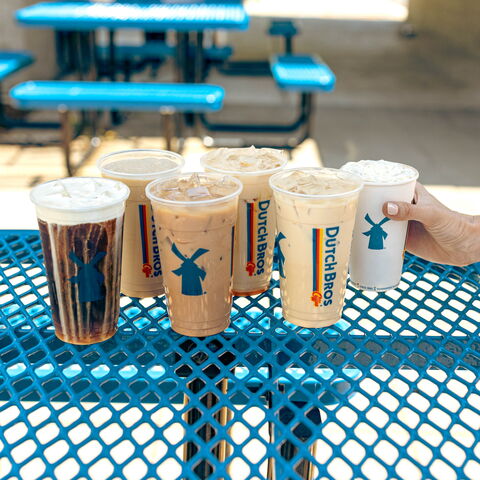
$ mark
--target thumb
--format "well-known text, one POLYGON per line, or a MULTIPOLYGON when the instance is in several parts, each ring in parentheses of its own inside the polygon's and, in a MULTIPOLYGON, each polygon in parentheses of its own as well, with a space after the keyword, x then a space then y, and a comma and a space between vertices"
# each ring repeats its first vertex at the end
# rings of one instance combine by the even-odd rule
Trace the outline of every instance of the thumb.
POLYGON ((402 221, 415 220, 427 226, 432 226, 437 220, 434 210, 428 207, 404 202, 386 202, 383 206, 383 212, 385 216, 394 220, 402 221))

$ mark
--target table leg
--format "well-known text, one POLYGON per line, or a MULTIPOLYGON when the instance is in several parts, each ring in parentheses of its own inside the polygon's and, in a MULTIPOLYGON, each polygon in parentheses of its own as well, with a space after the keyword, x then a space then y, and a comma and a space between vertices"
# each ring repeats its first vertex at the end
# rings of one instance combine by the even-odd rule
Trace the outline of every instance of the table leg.
POLYGON ((188 82, 188 76, 189 67, 188 56, 189 44, 188 37, 188 33, 182 32, 176 32, 176 38, 177 42, 176 43, 177 57, 176 61, 177 65, 177 81, 181 83, 182 82, 188 82))
MULTIPOLYGON (((109 77, 112 82, 116 81, 116 63, 115 40, 115 30, 111 29, 109 31, 109 47, 108 45, 109 53, 109 77)), ((113 125, 117 125, 121 123, 121 117, 120 112, 116 110, 111 110, 111 121, 113 125)))
MULTIPOLYGON (((202 413, 197 409, 191 409, 186 412, 184 419, 190 426, 198 422, 197 435, 206 443, 210 442, 217 434, 215 428, 209 423, 201 421, 202 413)), ((199 398, 203 405, 209 410, 213 409, 219 402, 219 397, 228 395, 228 378, 223 378, 216 384, 217 392, 206 392, 199 398)), ((230 451, 230 445, 224 440, 219 440, 210 452, 221 462, 225 462, 230 451)), ((195 467, 195 474, 200 478, 205 479, 210 477, 214 471, 211 465, 205 460, 201 460, 195 467)), ((213 415, 215 419, 220 425, 225 426, 233 414, 226 407, 222 407, 213 415)), ((187 387, 193 395, 197 395, 205 388, 205 384, 200 378, 196 378, 187 383, 187 387)), ((187 442, 184 447, 184 460, 188 462, 198 451, 198 446, 191 442, 187 442)), ((206 367, 203 371, 206 377, 212 379, 216 378, 218 370, 212 366, 206 367)), ((188 396, 184 394, 184 405, 187 406, 189 402, 188 396)), ((197 360, 202 361, 201 354, 199 354, 197 360)), ((188 350, 188 345, 184 345, 188 350)), ((192 341, 192 347, 195 345, 192 341)))
POLYGON ((70 120, 70 115, 68 110, 59 110, 60 117, 61 129, 61 139, 62 147, 64 154, 65 165, 69 176, 74 176, 74 170, 71 163, 71 148, 72 132, 70 120))
POLYGON ((196 41, 194 47, 195 51, 194 60, 194 79, 195 83, 201 83, 204 79, 204 52, 203 48, 204 38, 204 32, 196 32, 196 41))
MULTIPOLYGON (((295 427, 293 433, 296 439, 303 444, 313 442, 309 448, 310 454, 315 458, 316 450, 316 432, 306 425, 300 424, 295 427)), ((305 416, 314 426, 318 426, 322 423, 319 408, 312 406, 308 406, 306 401, 300 398, 290 401, 294 406, 302 410, 308 409, 305 416)), ((295 470, 299 477, 305 480, 313 480, 315 477, 315 466, 307 459, 303 459, 295 466, 295 470)), ((298 447, 293 442, 286 440, 280 445, 279 452, 282 458, 288 461, 294 458, 298 451, 298 447)), ((273 458, 269 458, 268 465, 267 476, 268 480, 285 480, 293 477, 286 477, 282 469, 276 467, 275 462, 273 458)), ((278 419, 283 425, 287 426, 293 418, 294 414, 288 407, 284 406, 278 410, 278 419)), ((277 446, 281 437, 278 434, 278 430, 270 422, 269 427, 270 441, 277 446)), ((268 392, 271 395, 267 398, 268 408, 274 408, 274 399, 272 393, 268 392)), ((280 393, 285 394, 285 390, 284 385, 280 384, 278 386, 280 393)), ((292 393, 289 391, 289 397, 292 398, 292 393)))
POLYGON ((174 111, 161 111, 161 116, 163 127, 163 132, 165 139, 165 149, 171 151, 173 147, 173 141, 172 143, 174 131, 174 111))

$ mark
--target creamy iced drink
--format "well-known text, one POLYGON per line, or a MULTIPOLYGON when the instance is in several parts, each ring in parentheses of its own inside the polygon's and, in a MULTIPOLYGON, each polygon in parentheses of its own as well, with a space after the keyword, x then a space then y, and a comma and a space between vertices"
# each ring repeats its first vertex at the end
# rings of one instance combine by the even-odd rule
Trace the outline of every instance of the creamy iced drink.
POLYGON ((364 180, 364 187, 360 195, 353 237, 350 264, 350 281, 356 287, 363 290, 385 291, 396 287, 400 281, 403 265, 403 258, 408 221, 393 221, 384 216, 382 209, 384 203, 388 201, 412 202, 414 194, 415 184, 418 177, 418 172, 410 166, 383 160, 362 160, 358 162, 348 162, 341 169, 356 174, 364 180))
POLYGON ((172 152, 157 150, 131 150, 113 153, 100 158, 97 164, 104 177, 120 180, 129 187, 131 192, 126 204, 122 265, 121 292, 132 297, 149 297, 164 294, 160 255, 151 205, 145 194, 145 188, 149 182, 157 178, 165 178, 177 174, 183 166, 184 161, 181 156, 172 152))
POLYGON ((329 326, 341 319, 346 283, 348 261, 359 193, 363 184, 359 177, 336 169, 318 168, 303 168, 283 171, 271 177, 270 184, 274 191, 277 217, 277 234, 281 297, 284 318, 293 324, 308 328, 329 326))
POLYGON ((91 344, 108 339, 116 332, 119 314, 122 238, 125 201, 129 193, 128 187, 119 182, 106 179, 77 177, 48 182, 35 187, 31 193, 31 199, 36 207, 48 284, 53 321, 57 337, 66 342, 77 344, 91 344))
POLYGON ((163 275, 169 315, 173 329, 178 333, 191 336, 206 336, 221 332, 229 325, 232 296, 233 251, 238 200, 243 185, 233 177, 210 173, 193 173, 154 181, 148 185, 146 192, 152 203, 157 230, 163 269, 163 275))
POLYGON ((287 158, 281 150, 266 148, 257 149, 253 146, 249 148, 221 148, 208 153, 202 157, 201 162, 206 171, 212 171, 232 175, 242 182, 243 188, 239 201, 237 224, 237 232, 234 255, 233 294, 238 295, 250 295, 260 293, 268 289, 272 271, 275 234, 275 210, 272 191, 269 185, 269 179, 275 173, 284 168, 287 162, 287 158))

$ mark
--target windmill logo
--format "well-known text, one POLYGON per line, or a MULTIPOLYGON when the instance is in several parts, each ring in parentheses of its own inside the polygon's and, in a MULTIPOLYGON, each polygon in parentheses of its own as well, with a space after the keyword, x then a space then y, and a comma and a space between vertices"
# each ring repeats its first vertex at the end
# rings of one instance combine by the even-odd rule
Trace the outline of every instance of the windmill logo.
POLYGON ((199 296, 205 294, 202 287, 202 282, 206 276, 206 271, 195 263, 198 258, 209 251, 209 250, 201 248, 197 249, 191 257, 189 258, 182 254, 173 242, 171 249, 174 254, 183 262, 178 269, 171 271, 176 275, 182 277, 182 294, 189 296, 199 296))
POLYGON ((106 256, 106 252, 97 252, 90 262, 84 263, 72 250, 69 254, 70 260, 78 266, 78 271, 77 275, 70 277, 69 280, 72 284, 78 285, 79 297, 79 301, 83 303, 97 301, 104 298, 103 284, 104 280, 104 276, 96 267, 100 260, 106 256))
POLYGON ((362 233, 369 238, 368 249, 375 250, 380 250, 384 249, 384 240, 388 237, 388 233, 381 227, 391 219, 384 217, 379 223, 375 223, 367 213, 364 218, 371 226, 370 230, 362 233))

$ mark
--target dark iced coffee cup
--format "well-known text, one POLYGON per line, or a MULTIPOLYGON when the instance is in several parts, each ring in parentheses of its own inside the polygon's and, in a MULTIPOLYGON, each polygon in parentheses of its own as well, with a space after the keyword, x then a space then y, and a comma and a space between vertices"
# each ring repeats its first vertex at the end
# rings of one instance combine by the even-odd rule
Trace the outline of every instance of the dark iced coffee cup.
POLYGON ((99 178, 72 177, 45 183, 34 188, 31 193, 31 199, 36 208, 49 290, 51 311, 57 337, 66 342, 76 344, 90 344, 103 341, 114 335, 117 329, 119 313, 122 242, 125 201, 130 193, 128 187, 122 183, 114 180, 99 178))

